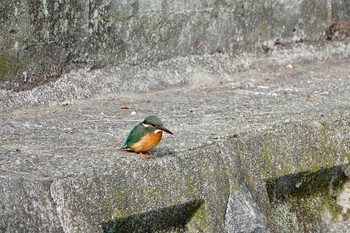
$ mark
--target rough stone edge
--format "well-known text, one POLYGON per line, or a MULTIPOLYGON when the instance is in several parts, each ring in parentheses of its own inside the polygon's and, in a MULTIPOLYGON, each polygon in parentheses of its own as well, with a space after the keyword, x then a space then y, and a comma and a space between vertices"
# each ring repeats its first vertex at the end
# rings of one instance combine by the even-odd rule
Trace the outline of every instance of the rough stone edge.
MULTIPOLYGON (((92 227, 88 225, 88 223, 83 221, 84 219, 83 215, 74 213, 70 213, 65 211, 64 204, 64 195, 65 191, 61 185, 60 187, 60 183, 66 184, 71 178, 70 177, 59 179, 59 182, 53 181, 51 185, 50 190, 52 194, 52 198, 56 205, 56 210, 65 233, 66 232, 76 232, 76 229, 74 228, 74 224, 71 224, 71 221, 75 221, 78 219, 82 220, 81 225, 82 229, 86 229, 92 227), (74 218, 73 220, 72 215, 74 218)), ((248 192, 248 198, 251 202, 251 210, 254 211, 249 214, 254 219, 250 219, 255 223, 251 226, 251 230, 260 230, 264 229, 264 232, 268 232, 270 231, 267 218, 263 213, 263 212, 257 204, 254 198, 251 193, 251 190, 245 186, 240 192, 248 192)), ((227 166, 231 165, 235 163, 232 159, 233 154, 229 155, 225 152, 229 152, 228 148, 225 148, 222 152, 222 146, 221 142, 229 140, 230 135, 227 137, 222 137, 215 142, 209 145, 214 146, 221 151, 220 158, 227 166)), ((295 121, 286 123, 287 125, 294 124, 301 124, 300 127, 304 125, 304 120, 307 120, 307 124, 311 127, 316 127, 311 119, 302 119, 299 121, 295 121)), ((246 133, 253 135, 255 135, 251 133, 256 132, 256 135, 253 137, 258 137, 262 135, 267 130, 272 129, 279 126, 281 124, 275 124, 268 128, 263 131, 259 130, 255 130, 246 133)), ((225 224, 228 224, 230 220, 227 215, 230 208, 230 203, 233 204, 227 199, 226 209, 225 224)), ((230 184, 230 193, 227 198, 229 199, 232 198, 232 193, 234 190, 231 178, 229 177, 230 184)), ((205 148, 208 144, 202 144, 197 147, 199 148, 194 148, 194 150, 203 150, 205 155, 205 148)), ((254 182, 256 183, 263 182, 262 178, 261 180, 254 182)), ((226 230, 230 230, 229 229, 226 225, 226 230)), ((249 140, 247 137, 244 141, 249 140)), ((235 191, 235 195, 237 195, 237 191, 235 191)), ((273 131, 274 134, 278 131, 273 131)), ((258 159, 263 161, 263 158, 258 159)), ((333 124, 331 120, 330 124, 333 124)))
POLYGON ((19 92, 0 90, 0 110, 6 112, 23 107, 30 107, 38 105, 53 105, 87 98, 97 96, 102 96, 107 94, 126 91, 133 92, 152 90, 158 87, 167 88, 177 86, 190 85, 194 74, 199 73, 208 73, 222 75, 242 71, 249 69, 266 69, 266 67, 276 67, 299 63, 330 59, 346 59, 350 57, 350 44, 345 44, 341 42, 335 42, 331 44, 313 45, 297 44, 293 49, 285 49, 273 50, 269 53, 264 54, 258 53, 246 53, 235 57, 222 54, 198 56, 192 56, 176 58, 161 62, 155 65, 144 63, 137 66, 133 66, 123 65, 115 67, 108 67, 97 70, 89 71, 85 69, 80 69, 73 71, 55 82, 35 88, 29 91, 19 92))

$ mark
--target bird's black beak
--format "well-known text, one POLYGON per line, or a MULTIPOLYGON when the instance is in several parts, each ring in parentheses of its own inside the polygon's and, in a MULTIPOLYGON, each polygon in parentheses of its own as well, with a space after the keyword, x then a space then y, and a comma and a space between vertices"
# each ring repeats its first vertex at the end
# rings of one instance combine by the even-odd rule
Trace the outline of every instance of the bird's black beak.
POLYGON ((171 131, 162 126, 157 126, 156 128, 161 130, 170 134, 173 134, 171 131))

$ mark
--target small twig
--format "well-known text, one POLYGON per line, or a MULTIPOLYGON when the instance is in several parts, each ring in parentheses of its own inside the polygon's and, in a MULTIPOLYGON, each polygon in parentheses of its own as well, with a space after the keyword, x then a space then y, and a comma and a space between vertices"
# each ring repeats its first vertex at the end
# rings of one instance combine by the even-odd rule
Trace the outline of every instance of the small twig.
MULTIPOLYGON (((55 156, 53 155, 47 155, 43 156, 34 156, 29 159, 40 159, 51 158, 55 156)), ((40 150, 43 151, 53 151, 51 150, 40 150)))
POLYGON ((55 138, 57 138, 57 136, 44 136, 40 137, 12 137, 4 138, 0 138, 0 140, 12 140, 27 139, 25 140, 40 139, 55 138))
POLYGON ((2 160, 1 159, 0 164, 5 164, 10 162, 8 161, 2 160))
POLYGON ((54 148, 56 149, 71 148, 97 148, 97 146, 90 146, 76 145, 72 145, 70 146, 61 146, 54 148))
POLYGON ((9 169, 1 168, 0 169, 0 170, 7 171, 7 172, 11 172, 19 174, 27 175, 29 175, 27 174, 32 175, 31 173, 23 172, 18 171, 9 169))
POLYGON ((48 173, 39 168, 37 165, 35 165, 31 159, 24 159, 28 161, 38 170, 45 176, 49 176, 48 173))

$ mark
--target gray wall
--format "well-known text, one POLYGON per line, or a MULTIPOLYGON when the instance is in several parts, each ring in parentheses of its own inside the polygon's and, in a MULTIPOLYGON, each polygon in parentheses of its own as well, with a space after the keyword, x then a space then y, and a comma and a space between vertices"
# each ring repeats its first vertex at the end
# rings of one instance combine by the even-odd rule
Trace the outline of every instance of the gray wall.
POLYGON ((145 62, 155 62, 180 56, 197 55, 218 53, 235 54, 248 51, 266 52, 274 48, 307 41, 314 43, 324 39, 327 29, 333 20, 340 21, 348 19, 350 14, 350 2, 346 0, 300 0, 296 1, 276 0, 195 0, 191 1, 153 0, 101 0, 79 1, 64 0, 60 1, 34 0, 1 0, 0 8, 0 87, 17 90, 27 89, 54 79, 76 67, 100 68, 108 64, 126 64, 135 65, 145 62))

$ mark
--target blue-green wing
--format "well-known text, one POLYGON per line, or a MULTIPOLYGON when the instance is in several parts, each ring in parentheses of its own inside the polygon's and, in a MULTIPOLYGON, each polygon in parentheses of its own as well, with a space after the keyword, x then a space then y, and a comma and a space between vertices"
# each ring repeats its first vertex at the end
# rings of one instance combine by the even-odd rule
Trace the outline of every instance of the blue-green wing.
POLYGON ((142 124, 138 124, 132 129, 127 138, 123 146, 124 147, 128 148, 133 144, 141 140, 143 136, 147 134, 149 131, 148 127, 144 127, 142 124))

